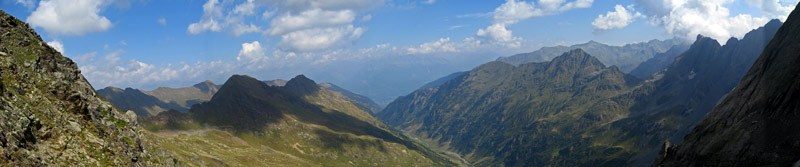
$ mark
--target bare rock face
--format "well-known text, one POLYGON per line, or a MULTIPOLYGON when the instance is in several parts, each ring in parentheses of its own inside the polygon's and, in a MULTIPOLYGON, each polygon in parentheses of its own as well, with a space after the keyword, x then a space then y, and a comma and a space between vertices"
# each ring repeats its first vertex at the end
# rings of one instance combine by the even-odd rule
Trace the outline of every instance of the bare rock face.
POLYGON ((142 138, 142 131, 137 126, 136 118, 128 116, 97 96, 93 88, 81 74, 76 64, 46 44, 29 25, 0 10, 0 164, 15 166, 157 166, 159 162, 173 162, 156 155, 154 149, 148 146, 146 140, 142 138))
POLYGON ((750 70, 744 77, 736 88, 705 117, 684 139, 682 143, 676 146, 666 145, 661 152, 654 166, 786 166, 799 165, 800 155, 800 113, 800 11, 794 10, 750 70))

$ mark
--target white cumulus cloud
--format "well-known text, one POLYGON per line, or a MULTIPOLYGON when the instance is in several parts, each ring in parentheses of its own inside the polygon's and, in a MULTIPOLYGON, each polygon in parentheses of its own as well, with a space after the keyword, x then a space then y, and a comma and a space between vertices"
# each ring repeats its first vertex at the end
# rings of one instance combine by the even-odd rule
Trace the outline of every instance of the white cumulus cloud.
POLYGON ((506 24, 494 24, 484 29, 479 29, 476 35, 479 37, 483 37, 489 39, 493 41, 498 42, 511 48, 515 48, 519 47, 522 39, 519 37, 514 37, 511 31, 507 29, 506 24))
POLYGON ((54 41, 47 42, 47 44, 59 52, 63 54, 64 54, 64 48, 63 44, 59 41, 58 40, 54 40, 54 41))
POLYGON ((263 61, 267 59, 265 55, 265 53, 266 49, 262 47, 259 41, 252 41, 254 42, 247 43, 243 43, 242 46, 241 50, 239 52, 237 57, 237 61, 241 61, 245 62, 252 63, 263 61))
POLYGON ((384 4, 384 0, 256 0, 247 0, 241 3, 229 0, 208 0, 203 6, 203 14, 199 21, 191 24, 187 28, 187 32, 192 35, 207 32, 229 32, 233 37, 251 33, 259 33, 280 38, 280 48, 291 52, 317 51, 347 44, 357 40, 369 28, 353 26, 355 22, 366 22, 372 19, 372 15, 366 12, 384 4), (262 21, 267 21, 268 25, 264 25, 262 21), (255 20, 259 22, 249 22, 255 20))
POLYGON ((33 26, 44 28, 47 32, 58 35, 82 35, 88 32, 95 32, 109 30, 113 25, 110 20, 99 14, 104 1, 98 0, 84 0, 80 1, 66 0, 44 0, 39 2, 39 5, 25 21, 29 23, 33 26))
POLYGON ((311 9, 313 10, 304 11, 297 15, 295 15, 288 13, 272 20, 271 23, 270 35, 280 35, 288 32, 315 27, 321 27, 351 23, 355 18, 355 14, 352 10, 330 11, 324 11, 320 9, 311 9))
POLYGON ((253 24, 247 24, 249 25, 241 24, 237 24, 233 26, 232 30, 232 34, 235 36, 240 36, 248 33, 252 33, 261 32, 261 28, 253 24))
POLYGON ((407 49, 410 54, 424 54, 434 52, 456 52, 457 50, 450 41, 450 40, 449 36, 448 38, 441 38, 437 41, 430 42, 421 44, 419 47, 412 47, 407 49))
POLYGON ((282 40, 279 44, 282 48, 287 50, 308 51, 312 51, 324 49, 353 40, 359 39, 360 37, 366 30, 359 27, 357 28, 351 25, 346 26, 325 28, 318 28, 295 31, 281 36, 282 40))
POLYGON ((641 8, 643 13, 647 15, 651 24, 662 26, 667 33, 680 37, 692 39, 698 34, 711 37, 717 40, 724 41, 731 37, 741 37, 751 30, 763 25, 772 18, 766 16, 757 17, 747 14, 732 15, 726 5, 733 2, 733 0, 636 0, 638 7, 641 8))
MULTIPOLYGON (((524 1, 518 2, 515 0, 508 0, 503 4, 494 10, 493 21, 496 24, 512 24, 517 22, 521 20, 527 19, 534 16, 539 16, 543 15, 543 10, 534 8, 534 2, 526 2, 524 1)), ((542 2, 540 0, 540 5, 542 2)))
POLYGON ((593 26, 595 30, 606 30, 626 27, 636 19, 645 17, 640 13, 635 11, 632 4, 626 7, 619 5, 615 5, 615 11, 611 11, 604 15, 600 15, 592 22, 592 26, 593 26))
POLYGON ((196 23, 193 23, 188 26, 187 31, 190 34, 198 34, 207 31, 219 32, 223 29, 217 19, 222 16, 222 8, 219 4, 219 0, 208 0, 203 6, 203 15, 200 21, 196 23))
POLYGON ((492 25, 489 26, 483 29, 479 29, 476 36, 486 38, 493 42, 501 44, 508 47, 515 48, 519 47, 521 42, 522 38, 513 36, 512 31, 508 29, 508 27, 520 21, 534 17, 556 14, 562 12, 574 9, 591 7, 593 0, 577 0, 573 1, 561 0, 539 0, 538 4, 532 1, 531 2, 512 0, 505 0, 507 1, 497 8, 492 13, 492 25))
POLYGON ((795 7, 793 4, 797 4, 799 2, 796 0, 745 0, 746 3, 757 8, 759 8, 764 15, 769 18, 776 18, 784 21, 795 7), (783 4, 789 4, 784 6, 783 4))
POLYGON ((236 6, 233 11, 234 14, 247 15, 254 15, 255 13, 256 6, 254 2, 254 0, 247 0, 247 1, 243 3, 236 6))

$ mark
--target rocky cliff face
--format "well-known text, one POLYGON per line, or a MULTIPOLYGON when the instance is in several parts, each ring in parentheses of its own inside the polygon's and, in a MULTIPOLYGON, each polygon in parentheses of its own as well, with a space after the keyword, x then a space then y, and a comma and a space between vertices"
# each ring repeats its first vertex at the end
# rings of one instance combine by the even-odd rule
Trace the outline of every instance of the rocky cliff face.
POLYGON ((616 109, 619 105, 611 103, 603 103, 604 99, 610 98, 630 90, 640 80, 621 72, 615 66, 607 67, 596 58, 577 48, 554 59, 550 62, 522 64, 518 66, 496 61, 487 63, 436 87, 419 90, 407 96, 402 97, 387 106, 385 110, 377 115, 389 124, 410 133, 464 155, 467 160, 478 166, 579 166, 591 164, 598 166, 611 166, 624 164, 631 149, 605 143, 592 143, 592 130, 624 116, 624 112, 616 109))
POLYGON ((47 45, 27 24, 0 10, 0 76, 2 80, 0 84, 0 152, 0 164, 12 166, 107 166, 111 165, 130 166, 152 166, 159 162, 167 162, 162 158, 155 155, 152 149, 142 137, 142 132, 137 126, 136 117, 133 112, 122 112, 116 109, 109 103, 98 97, 92 87, 81 74, 76 64, 47 45))
POLYGON ((398 99, 377 115, 391 125, 445 146, 464 155, 469 160, 481 166, 643 166, 651 164, 655 160, 663 141, 677 142, 737 84, 781 25, 780 21, 774 20, 764 26, 748 33, 740 40, 732 38, 722 46, 715 40, 700 35, 690 48, 674 58, 668 68, 648 77, 643 83, 630 78, 611 67, 605 67, 598 61, 590 61, 571 51, 551 62, 523 64, 515 67, 504 63, 491 62, 436 86, 422 89, 398 99))
POLYGON ((800 158, 800 124, 800 102, 800 56, 800 11, 794 10, 761 55, 747 73, 736 88, 722 101, 686 136, 681 144, 677 146, 666 144, 660 154, 659 159, 655 162, 655 166, 783 166, 798 165, 800 158))

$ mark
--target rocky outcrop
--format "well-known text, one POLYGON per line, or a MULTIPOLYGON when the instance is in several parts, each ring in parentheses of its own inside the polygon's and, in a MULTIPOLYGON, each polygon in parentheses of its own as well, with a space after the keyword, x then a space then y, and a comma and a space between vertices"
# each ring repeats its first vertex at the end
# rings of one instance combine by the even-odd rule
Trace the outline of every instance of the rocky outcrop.
POLYGON ((142 136, 142 131, 137 127, 136 115, 132 112, 122 112, 97 96, 94 90, 81 74, 76 64, 45 43, 27 24, 0 10, 0 76, 2 80, 0 84, 0 163, 5 166, 155 166, 159 162, 169 162, 158 156, 142 136))
POLYGON ((602 101, 633 89, 632 85, 641 81, 634 77, 623 73, 615 66, 607 67, 599 60, 580 49, 576 49, 565 53, 549 62, 522 64, 518 66, 497 61, 487 63, 435 87, 422 89, 397 99, 376 115, 380 118, 396 128, 449 149, 464 156, 466 160, 478 166, 622 166, 632 150, 602 143, 591 143, 594 130, 620 117, 623 113, 615 109, 618 105, 602 101))
POLYGON ((681 144, 676 146, 665 146, 654 166, 787 166, 796 165, 800 157, 800 126, 800 102, 800 56, 800 11, 794 10, 779 30, 749 71, 740 82, 738 86, 722 101, 686 136, 681 144))

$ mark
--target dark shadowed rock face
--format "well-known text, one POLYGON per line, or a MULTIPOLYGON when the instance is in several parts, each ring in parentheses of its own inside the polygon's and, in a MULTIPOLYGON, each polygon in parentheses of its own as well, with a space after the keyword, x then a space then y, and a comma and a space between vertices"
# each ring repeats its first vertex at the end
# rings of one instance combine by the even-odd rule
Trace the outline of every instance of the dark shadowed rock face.
POLYGON ((201 122, 206 122, 215 125, 227 125, 235 128, 248 130, 253 129, 259 129, 283 117, 283 111, 289 110, 276 103, 291 99, 290 101, 299 101, 294 98, 287 97, 276 88, 271 87, 266 84, 251 77, 242 75, 234 75, 228 79, 210 101, 196 105, 191 108, 191 112, 197 116, 201 122))
POLYGON ((624 130, 620 133, 609 135, 621 142, 630 139, 636 139, 639 147, 644 149, 640 154, 632 158, 629 162, 632 166, 643 166, 651 164, 655 160, 661 145, 665 141, 677 143, 729 92, 735 87, 766 46, 781 24, 780 21, 774 20, 768 24, 748 33, 740 40, 732 38, 722 47, 716 40, 698 35, 694 44, 686 51, 677 57, 669 68, 652 76, 637 91, 614 98, 614 101, 621 101, 631 100, 635 102, 632 106, 628 107, 630 111, 629 117, 611 124, 611 128, 624 130))
POLYGON ((138 116, 145 117, 155 115, 160 112, 171 109, 178 109, 184 112, 188 111, 188 109, 174 103, 166 103, 153 96, 146 94, 140 90, 131 88, 121 89, 113 87, 107 87, 103 89, 97 90, 98 95, 104 98, 122 110, 133 110, 138 116))
POLYGON ((736 88, 707 115, 684 139, 682 143, 676 146, 666 145, 654 165, 659 166, 789 166, 797 163, 800 157, 800 111, 800 55, 800 11, 794 10, 758 59, 736 88))
MULTIPOLYGON (((154 117, 144 119, 146 126, 156 130, 160 129, 165 130, 192 128, 193 124, 214 126, 240 134, 261 134, 259 138, 272 141, 285 138, 281 135, 274 136, 262 134, 279 133, 293 136, 308 136, 314 134, 319 137, 319 142, 330 143, 326 146, 310 145, 304 146, 320 151, 326 152, 328 147, 341 147, 343 138, 337 137, 337 133, 358 136, 358 141, 365 139, 375 141, 379 144, 396 144, 403 149, 389 149, 381 145, 379 155, 370 155, 378 157, 387 157, 394 156, 398 153, 411 151, 421 153, 420 160, 431 162, 416 166, 453 166, 452 162, 440 155, 394 131, 354 104, 345 96, 318 86, 315 82, 301 75, 291 80, 283 87, 275 87, 251 77, 243 75, 234 75, 228 79, 210 101, 201 103, 193 106, 188 113, 182 113, 175 111, 164 112, 154 117)), ((345 157, 364 157, 360 154, 369 149, 348 149, 343 147, 335 150, 337 155, 345 157)), ((292 141, 285 146, 296 144, 303 141, 292 141)))
POLYGON ((424 88, 398 99, 377 115, 391 125, 442 145, 462 154, 470 161, 480 166, 643 166, 653 164, 664 141, 678 142, 739 82, 781 25, 780 21, 774 20, 766 25, 748 33, 741 40, 731 39, 723 46, 711 38, 699 36, 688 50, 674 57, 668 68, 648 77, 642 83, 625 75, 611 72, 615 67, 605 67, 607 73, 597 69, 603 67, 598 60, 574 51, 557 58, 551 62, 522 64, 518 66, 497 62, 489 63, 430 88, 424 88))
POLYGON ((671 48, 665 52, 654 55, 654 57, 636 66, 636 68, 632 70, 629 74, 630 74, 639 78, 646 78, 669 67, 669 66, 674 60, 674 59, 680 55, 688 49, 690 45, 686 44, 682 44, 680 45, 676 45, 671 48))
POLYGON ((320 90, 320 87, 312 80, 308 78, 303 75, 299 75, 294 78, 290 79, 281 89, 289 92, 293 94, 297 95, 301 97, 308 95, 314 94, 316 91, 320 90))
POLYGON ((125 113, 118 110, 109 103, 99 98, 92 87, 81 74, 76 64, 47 45, 27 24, 0 10, 0 96, 0 158, 1 166, 155 166, 159 162, 170 162, 156 155, 143 137, 142 132, 137 126, 136 115, 132 112, 125 113))

